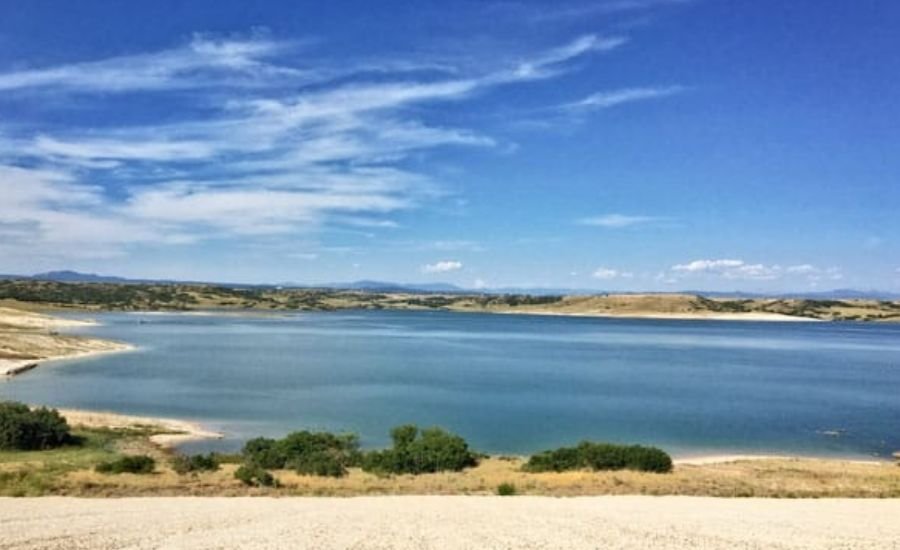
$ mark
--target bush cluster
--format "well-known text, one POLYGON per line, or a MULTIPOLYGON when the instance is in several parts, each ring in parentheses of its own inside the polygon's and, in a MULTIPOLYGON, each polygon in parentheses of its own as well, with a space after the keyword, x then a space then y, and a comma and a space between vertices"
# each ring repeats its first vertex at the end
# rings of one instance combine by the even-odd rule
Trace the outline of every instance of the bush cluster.
POLYGON ((533 472, 562 471, 582 469, 603 470, 617 470, 628 469, 651 472, 664 473, 672 470, 672 461, 670 456, 659 448, 636 445, 620 445, 608 443, 597 443, 584 441, 575 447, 567 447, 546 451, 533 455, 523 467, 526 471, 533 472))
POLYGON ((172 462, 172 466, 175 472, 181 475, 204 471, 217 471, 220 465, 216 456, 211 453, 207 455, 200 454, 187 456, 181 455, 175 457, 172 462))
POLYGON ((477 464, 477 456, 472 452, 463 438, 439 428, 431 428, 420 430, 416 425, 402 425, 391 430, 392 448, 380 451, 373 451, 365 454, 362 459, 362 466, 365 471, 381 474, 417 474, 444 471, 459 471, 477 464))
POLYGON ((278 485, 277 481, 271 473, 259 466, 251 464, 243 464, 234 472, 234 477, 246 485, 250 486, 269 487, 274 487, 278 485))
POLYGON ((0 402, 0 449, 19 450, 43 450, 61 446, 72 441, 69 427, 65 419, 54 409, 41 408, 31 409, 25 404, 14 402, 0 402))
POLYGON ((339 435, 323 432, 300 431, 292 433, 282 439, 255 438, 246 443, 242 452, 245 464, 249 466, 254 466, 264 469, 291 469, 300 474, 336 477, 346 475, 347 467, 358 464, 360 456, 358 438, 354 434, 339 435))
POLYGON ((153 472, 155 467, 155 460, 151 457, 144 455, 136 455, 132 456, 124 456, 116 460, 100 463, 94 469, 99 473, 112 474, 130 473, 137 474, 148 474, 153 472))
POLYGON ((505 482, 500 484, 499 484, 496 491, 498 496, 513 496, 517 494, 517 488, 513 483, 505 482))

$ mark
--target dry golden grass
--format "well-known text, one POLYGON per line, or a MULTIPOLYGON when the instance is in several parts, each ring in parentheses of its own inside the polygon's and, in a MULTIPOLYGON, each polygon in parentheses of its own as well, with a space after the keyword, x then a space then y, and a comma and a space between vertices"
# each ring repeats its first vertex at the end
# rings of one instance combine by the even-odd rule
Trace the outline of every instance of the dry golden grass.
POLYGON ((233 478, 235 464, 224 464, 219 472, 179 476, 163 463, 153 475, 102 475, 87 469, 70 472, 60 479, 53 493, 84 496, 193 495, 215 496, 264 495, 358 496, 363 495, 473 495, 494 494, 501 483, 513 483, 517 494, 556 496, 615 495, 681 495, 731 497, 819 498, 824 497, 900 497, 900 468, 892 464, 809 459, 783 459, 743 460, 730 463, 699 465, 680 465, 670 474, 654 474, 629 471, 601 472, 527 473, 520 470, 522 460, 493 457, 484 460, 477 467, 461 472, 380 477, 353 468, 344 478, 302 476, 290 471, 273 472, 282 486, 276 489, 247 488, 233 478))

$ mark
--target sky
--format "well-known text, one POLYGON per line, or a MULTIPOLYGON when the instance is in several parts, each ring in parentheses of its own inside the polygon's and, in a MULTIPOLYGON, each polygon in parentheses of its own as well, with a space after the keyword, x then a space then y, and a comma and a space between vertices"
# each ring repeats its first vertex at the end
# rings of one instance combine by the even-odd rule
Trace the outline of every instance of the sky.
POLYGON ((900 290, 900 32, 900 3, 890 0, 755 0, 664 0, 373 2, 234 1, 74 2, 0 0, 0 274, 69 269, 123 276, 257 283, 322 283, 369 279, 402 282, 450 282, 467 288, 538 287, 619 290, 813 291, 840 288, 900 290))

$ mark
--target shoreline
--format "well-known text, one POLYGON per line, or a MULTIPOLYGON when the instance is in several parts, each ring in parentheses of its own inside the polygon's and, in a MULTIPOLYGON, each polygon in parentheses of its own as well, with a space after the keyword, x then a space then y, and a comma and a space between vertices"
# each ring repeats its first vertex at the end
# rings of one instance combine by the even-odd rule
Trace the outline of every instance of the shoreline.
MULTIPOLYGON (((213 430, 198 420, 137 415, 107 411, 80 409, 57 408, 73 427, 122 429, 133 428, 153 428, 170 432, 149 436, 152 442, 166 449, 174 449, 184 443, 209 440, 222 440, 226 434, 213 430)), ((671 454, 673 466, 702 466, 753 461, 803 461, 812 460, 833 463, 843 463, 873 465, 893 465, 900 457, 896 452, 893 456, 878 457, 818 455, 784 454, 771 453, 766 454, 734 453, 723 452, 703 454, 671 454)), ((498 459, 509 455, 502 453, 491 453, 488 457, 498 459)), ((523 460, 527 460, 530 455, 514 455, 523 460)))
MULTIPOLYGON (((728 321, 761 322, 813 322, 818 323, 827 321, 810 317, 803 317, 772 313, 671 313, 612 313, 590 312, 529 311, 523 311, 502 310, 498 311, 482 310, 470 310, 473 314, 479 312, 512 315, 525 315, 598 318, 613 319, 637 319, 670 320, 728 321)), ((448 310, 448 311, 463 312, 470 312, 463 309, 448 310)))
POLYGON ((83 359, 110 354, 131 352, 139 350, 137 346, 123 342, 86 338, 82 340, 84 344, 98 345, 102 344, 106 348, 102 349, 86 350, 68 354, 56 355, 32 359, 0 359, 0 381, 4 378, 9 379, 21 374, 39 367, 44 363, 83 359))
POLYGON ((78 409, 58 408, 60 413, 72 427, 122 429, 152 429, 166 432, 148 436, 151 442, 165 449, 173 449, 181 444, 189 442, 224 438, 224 434, 209 429, 199 422, 188 420, 163 417, 142 416, 116 413, 107 411, 101 411, 78 409))

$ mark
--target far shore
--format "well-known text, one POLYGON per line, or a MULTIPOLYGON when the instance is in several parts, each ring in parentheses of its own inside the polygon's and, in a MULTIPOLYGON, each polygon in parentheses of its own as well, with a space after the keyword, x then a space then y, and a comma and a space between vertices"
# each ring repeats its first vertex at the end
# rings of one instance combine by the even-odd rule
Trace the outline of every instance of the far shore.
POLYGON ((682 313, 612 313, 590 312, 569 312, 534 310, 489 310, 488 313, 515 315, 529 315, 575 317, 627 319, 685 320, 735 321, 774 322, 824 322, 820 319, 772 313, 749 312, 745 313, 712 313, 704 312, 682 313))

